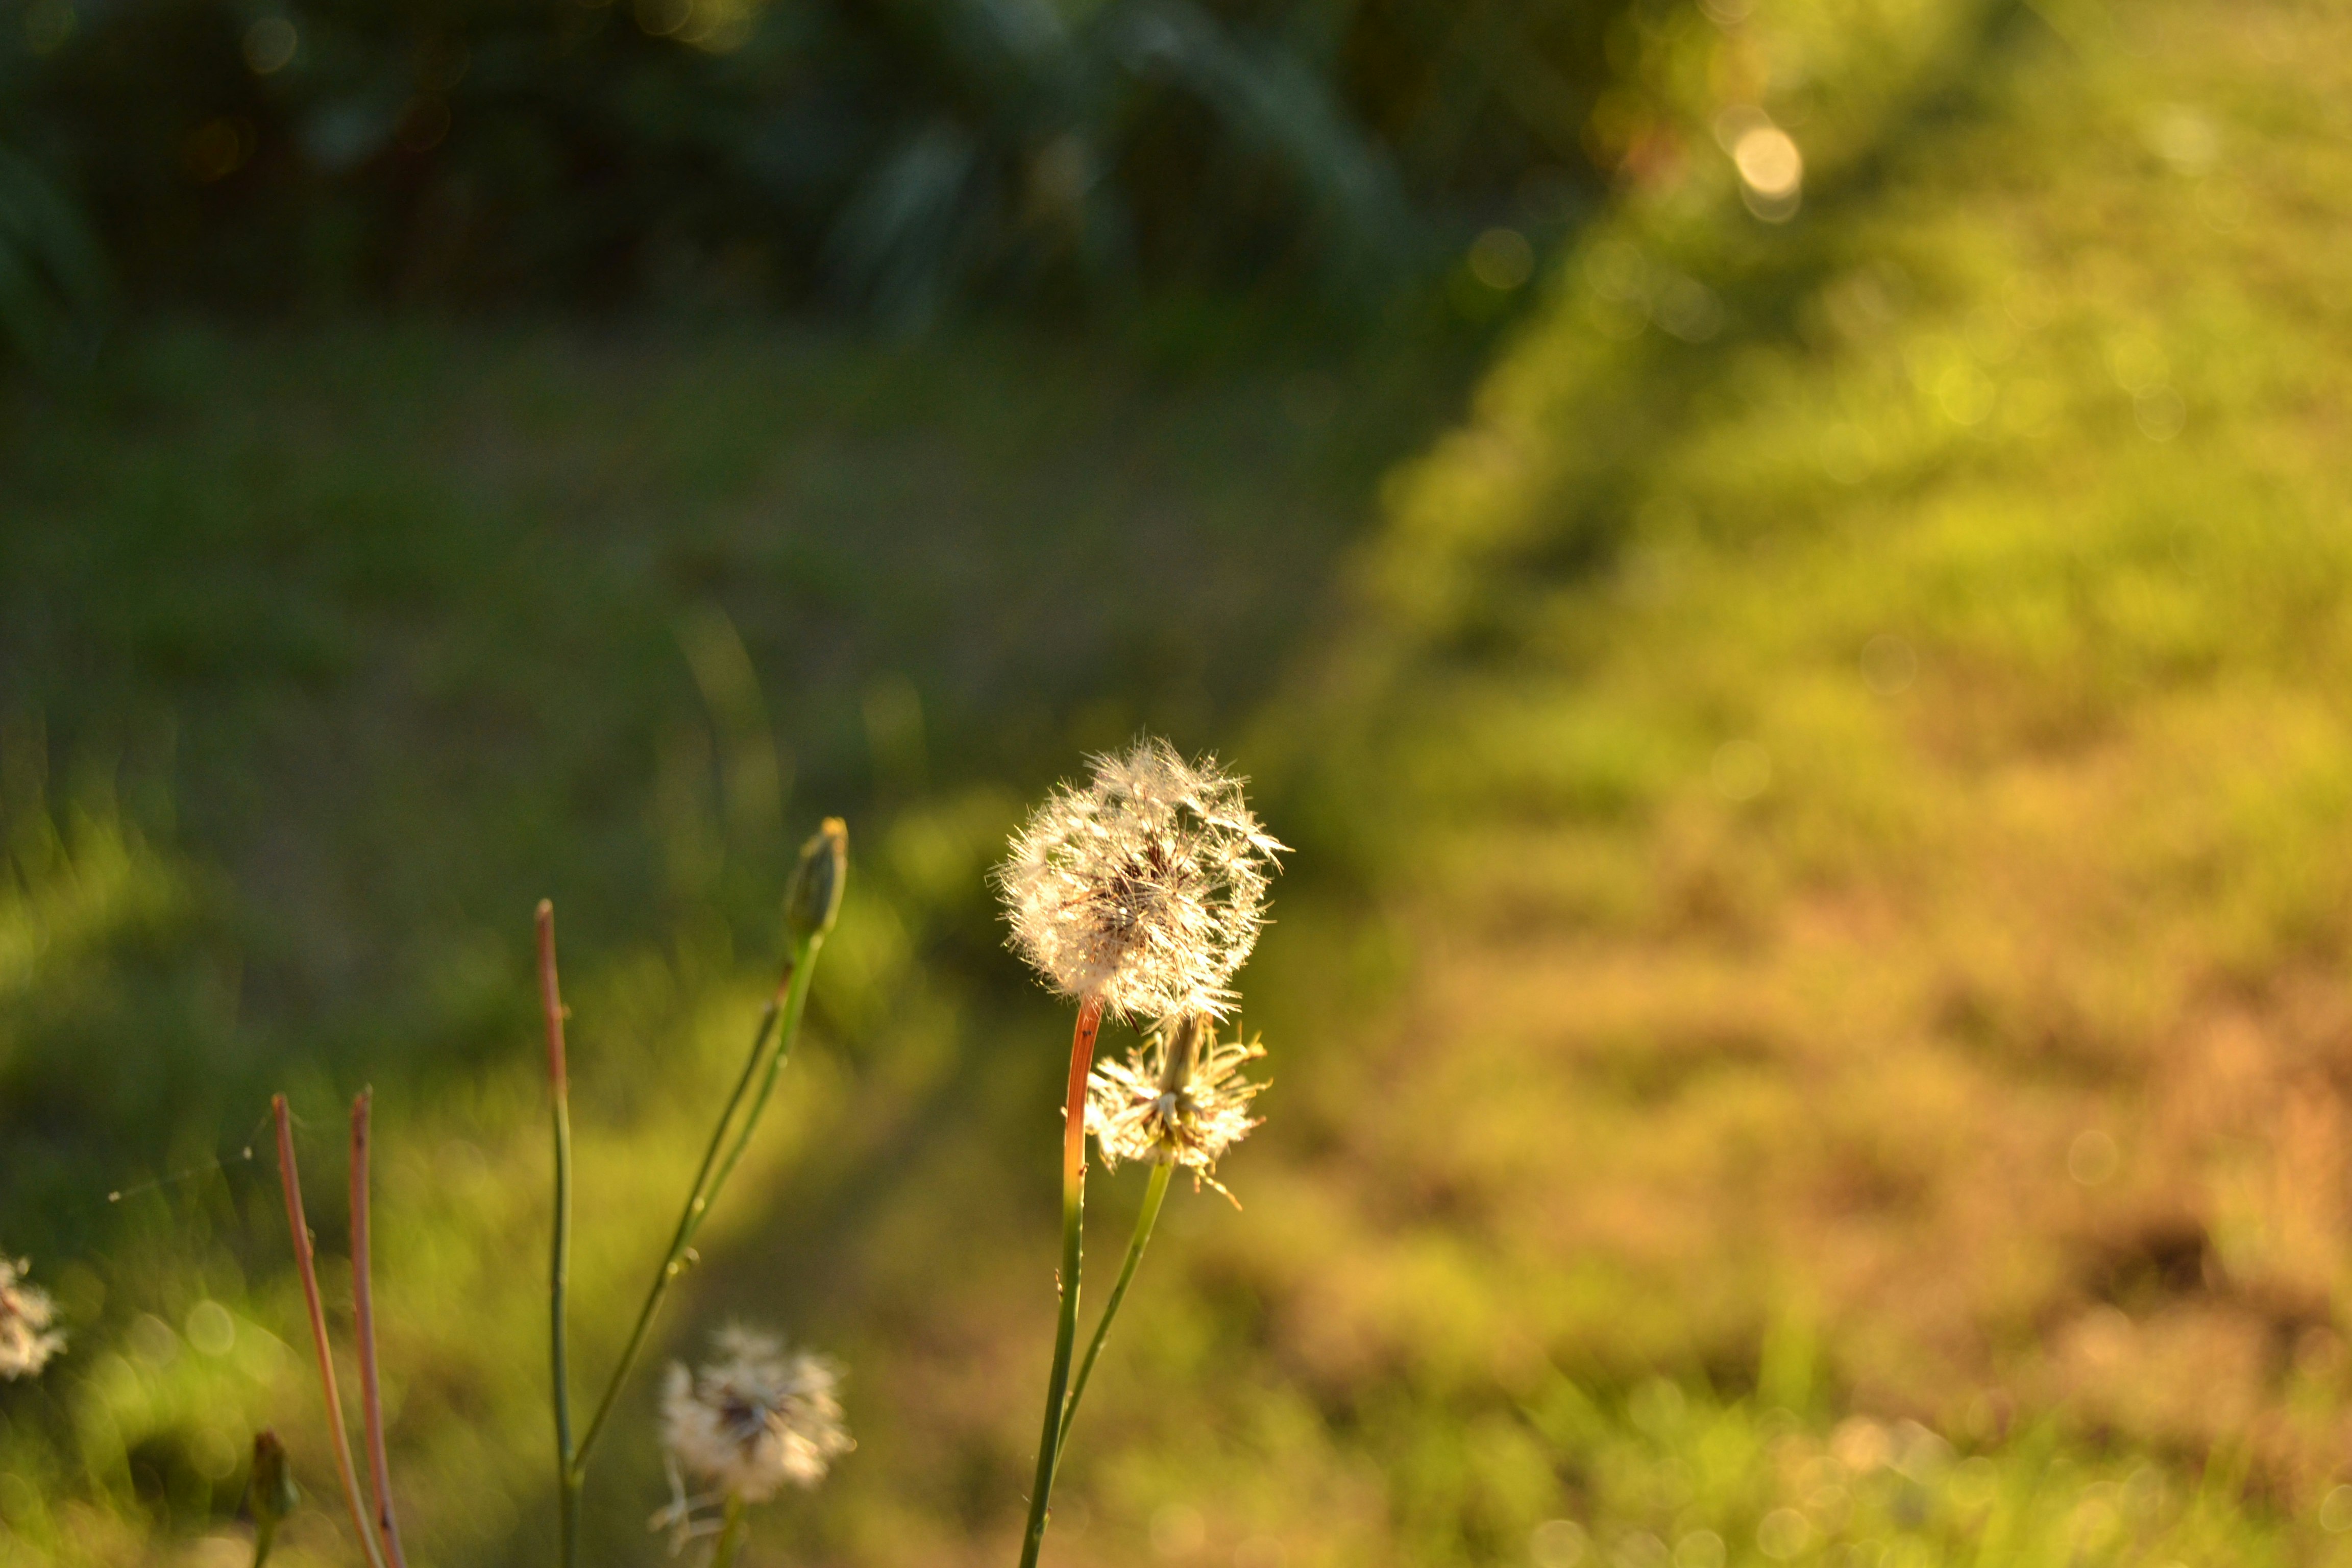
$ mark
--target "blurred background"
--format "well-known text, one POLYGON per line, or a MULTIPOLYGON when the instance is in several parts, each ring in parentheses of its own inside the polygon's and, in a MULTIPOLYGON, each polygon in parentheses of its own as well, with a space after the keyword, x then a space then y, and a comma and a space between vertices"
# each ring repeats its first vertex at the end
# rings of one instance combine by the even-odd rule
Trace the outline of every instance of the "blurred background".
MULTIPOLYGON (((754 1563, 1001 1564, 1014 1556, 1052 1321, 1062 1010, 1003 949, 984 877, 1029 801, 1144 730, 1227 759, 1294 856, 1242 992, 1271 1053, 1265 1124, 1222 1169, 1243 1207, 1179 1188, 1082 1418, 1045 1556, 1066 1568, 2352 1563, 2352 14, 2322 0, 0 0, 0 1246, 56 1296, 72 1343, 43 1378, 0 1384, 0 1565, 242 1564, 245 1454, 258 1427, 283 1432, 310 1500, 274 1562, 348 1564, 263 1117, 289 1092, 338 1331, 346 1330, 343 1108, 376 1088, 379 1298, 398 1497, 415 1559, 457 1568, 552 1558, 541 1266, 551 1216, 529 921, 549 895, 563 936, 581 1163, 575 1364, 608 1366, 775 969, 782 878, 819 816, 848 818, 853 881, 786 1089, 659 1331, 664 1361, 740 1319, 843 1356, 856 1450, 823 1489, 759 1516, 754 1563)), ((662 1482, 648 1363, 595 1472, 589 1560, 654 1562, 662 1482)), ((1124 1168, 1093 1186, 1097 1268, 1108 1270, 1143 1181, 1124 1168)))

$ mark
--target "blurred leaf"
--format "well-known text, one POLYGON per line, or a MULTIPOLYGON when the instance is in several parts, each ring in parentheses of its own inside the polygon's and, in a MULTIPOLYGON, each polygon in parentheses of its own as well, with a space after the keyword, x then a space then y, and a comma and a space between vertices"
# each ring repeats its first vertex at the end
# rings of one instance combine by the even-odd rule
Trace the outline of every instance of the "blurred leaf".
POLYGON ((93 343, 109 300, 107 272, 100 248, 72 205, 26 161, 0 147, 0 333, 17 355, 39 367, 54 368, 72 359, 93 343))

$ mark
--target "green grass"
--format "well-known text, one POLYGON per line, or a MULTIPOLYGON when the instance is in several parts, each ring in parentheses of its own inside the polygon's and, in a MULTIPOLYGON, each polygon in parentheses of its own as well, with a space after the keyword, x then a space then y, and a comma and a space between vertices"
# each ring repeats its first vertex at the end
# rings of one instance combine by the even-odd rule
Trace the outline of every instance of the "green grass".
MULTIPOLYGON (((383 1156, 379 1272, 411 1541, 433 1563, 544 1562, 551 1535, 537 1290, 547 1205, 523 950, 539 893, 563 911, 581 1142, 579 1301, 633 1292, 760 996, 785 856, 811 816, 847 809, 856 863, 804 1058, 669 1327, 671 1350, 732 1313, 776 1321, 848 1359, 858 1450, 823 1491, 761 1521, 764 1562, 982 1563, 1010 1560, 1050 1327, 1055 1079, 1066 1022, 999 952, 982 875, 1025 796, 1139 725, 1227 750, 1297 856, 1245 987, 1274 1055, 1267 1125, 1223 1172, 1247 1207, 1179 1193, 1094 1386, 1047 1557, 1063 1564, 1521 1564, 2316 1563, 2341 1560, 2347 1307, 2347 587, 2341 447, 2352 302, 2335 277, 2352 39, 2332 12, 2163 0, 2128 8, 1788 1, 1729 29, 1669 9, 1627 37, 1628 85, 1598 122, 1628 151, 1627 187, 1437 441, 1448 382, 1415 357, 1172 373, 1127 353, 982 338, 901 355, 772 331, 677 344, 398 331, 144 343, 94 406, 15 408, 0 452, 21 526, 0 541, 0 654, 13 678, 1 784, 18 880, 0 916, 0 1215, 77 1322, 76 1348, 39 1386, 0 1391, 0 1562, 215 1561, 250 1425, 286 1428, 310 1490, 299 1552, 340 1562, 269 1180, 242 1166, 105 1204, 104 1192, 238 1147, 269 1086, 294 1087, 330 1255, 340 1097, 373 1078, 383 1156), (1804 208, 1786 226, 1750 217, 1708 127, 1756 92, 1806 151, 1804 208)), ((599 1561, 644 1561, 658 1483, 640 1388, 590 1508, 599 1561)), ((1097 1185, 1098 1279, 1142 1181, 1097 1185)), ((625 1325, 585 1314, 575 1356, 593 1369, 625 1325)))
MULTIPOLYGON (((609 1358, 763 992, 792 848, 822 811, 853 819, 853 897, 820 974, 815 1043, 705 1251, 735 1259, 671 1326, 755 1308, 851 1353, 869 1398, 887 1396, 888 1359, 852 1333, 902 1255, 882 1227, 932 1225, 924 1183, 944 1173, 971 1203, 936 1221, 1002 1240, 1025 1300, 1052 1272, 1019 1249, 1027 1204, 1051 1217, 1055 1012, 1001 952, 982 878, 1027 794, 1143 726, 1204 747, 1269 690, 1302 634, 1331 614, 1325 585, 1378 474, 1444 406, 1454 352, 1187 364, 1154 350, 986 339, 899 353, 770 329, 684 342, 412 328, 242 341, 178 331, 136 343, 92 401, 15 406, 3 457, 24 522, 0 542, 9 689, 5 800, 16 876, 0 915, 0 1076, 10 1129, 8 1247, 33 1255, 77 1327, 73 1355, 7 1404, 12 1548, 106 1562, 131 1550, 111 1513, 183 1536, 227 1519, 250 1425, 286 1426, 314 1498, 328 1484, 270 1175, 236 1159, 272 1088, 294 1089, 320 1231, 338 1246, 341 1098, 367 1079, 381 1094, 384 1321, 415 1542, 436 1561, 503 1561, 544 1541, 541 1308, 514 1261, 542 1250, 546 1200, 527 960, 530 903, 556 899, 575 1021, 581 1151, 579 1286, 583 1378, 609 1358), (233 1352, 202 1356, 172 1334, 205 1300, 238 1315, 233 1352), (1006 1124, 1049 1126, 1034 1163, 1006 1124)), ((593 1525, 606 1560, 639 1560, 656 1493, 642 1379, 593 1525)), ((975 1442, 1009 1464, 1031 1395, 975 1442)), ((868 1466, 894 1452, 888 1422, 860 1413, 868 1466)), ((314 1510, 296 1546, 331 1552, 331 1513, 314 1510)), ((973 1504, 988 1521, 1021 1500, 1011 1479, 973 1504)))

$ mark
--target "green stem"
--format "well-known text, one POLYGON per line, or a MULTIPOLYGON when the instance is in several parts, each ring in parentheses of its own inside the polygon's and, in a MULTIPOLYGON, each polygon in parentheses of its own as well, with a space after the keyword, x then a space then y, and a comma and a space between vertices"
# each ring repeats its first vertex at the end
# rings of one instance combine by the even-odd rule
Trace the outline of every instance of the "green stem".
POLYGON ((354 1296, 354 1327, 362 1394, 362 1426, 380 1545, 389 1568, 407 1568, 393 1500, 380 1381, 372 1282, 371 1163, 372 1089, 356 1096, 352 1107, 350 1181, 352 1258, 354 1296))
POLYGON ((1049 1499, 1058 1464, 1059 1447, 1079 1302, 1085 1163, 1086 1108, 1088 1076, 1102 1010, 1100 1002, 1091 999, 1082 1004, 1074 1030, 1066 1106, 1060 1300, 1055 1341, 1033 1489, 1024 1539, 1020 1568, 1035 1568, 1047 1523, 1049 1499))
POLYGON ((683 1270, 690 1244, 726 1180, 740 1159, 796 1038, 823 932, 814 932, 795 946, 783 984, 763 1007, 749 1057, 712 1135, 669 1246, 594 1414, 573 1451, 569 1472, 572 1486, 579 1484, 594 1445, 613 1413, 621 1389, 646 1340, 663 1298, 683 1270), (727 1144, 729 1129, 758 1074, 765 1053, 768 1072, 730 1149, 727 1144), (766 1052, 772 1034, 777 1038, 772 1053, 766 1052))
POLYGON ((722 1528, 714 1548, 711 1568, 730 1568, 747 1533, 748 1517, 741 1498, 730 1494, 727 1500, 722 1528))
POLYGON ((1155 1163, 1123 1264, 1093 1336, 1074 1379, 1061 1417, 1057 1446, 1056 1468, 1062 1452, 1066 1452, 1072 1425, 1092 1372, 1153 1232, 1173 1173, 1173 1163, 1155 1163))
POLYGON ((779 1047, 769 1059, 767 1070, 733 1143, 711 1180, 708 1201, 713 1201, 746 1152, 755 1129, 767 1106, 796 1038, 809 988, 806 977, 824 937, 821 931, 811 935, 794 956, 793 977, 785 994, 779 1047))
POLYGON ((551 1368, 559 1482, 560 1563, 569 1568, 577 1561, 581 1494, 572 1446, 568 1365, 567 1301, 572 1204, 572 1158, 568 1108, 568 1070, 556 959, 551 900, 541 900, 535 914, 540 987, 549 1059, 554 1161, 554 1220, 551 1258, 551 1368))

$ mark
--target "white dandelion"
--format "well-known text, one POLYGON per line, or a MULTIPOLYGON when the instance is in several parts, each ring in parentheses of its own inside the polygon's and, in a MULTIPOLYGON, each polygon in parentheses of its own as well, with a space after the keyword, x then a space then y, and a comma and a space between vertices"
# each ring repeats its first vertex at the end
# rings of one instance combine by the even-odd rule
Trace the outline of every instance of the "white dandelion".
POLYGON ((50 1359, 64 1349, 66 1340, 61 1332, 49 1331, 55 1310, 47 1293, 22 1282, 29 1263, 0 1257, 0 1377, 14 1379, 38 1374, 50 1359))
POLYGON ((1255 944, 1268 884, 1286 847, 1265 833, 1244 803, 1243 780, 1223 772, 1212 758, 1188 764, 1165 741, 1141 740, 1124 754, 1097 756, 1088 787, 1058 786, 1033 816, 995 875, 1012 928, 1011 943, 1055 991, 1123 1017, 1224 1015, 1236 1001, 1228 983, 1255 944))
POLYGON ((832 1461, 856 1446, 845 1427, 837 1390, 843 1373, 837 1363, 821 1355, 790 1352, 773 1336, 730 1326, 713 1336, 720 1359, 693 1373, 681 1363, 671 1366, 661 1402, 662 1441, 676 1469, 710 1487, 719 1498, 755 1503, 769 1500, 787 1483, 808 1489, 823 1479, 832 1461))
POLYGON ((1244 1064, 1265 1054, 1257 1039, 1218 1041, 1214 1021, 1202 1014, 1160 1024, 1140 1049, 1122 1062, 1105 1061, 1094 1068, 1089 1083, 1087 1122, 1108 1167, 1125 1160, 1177 1165, 1232 1197, 1212 1173, 1220 1157, 1260 1122, 1249 1114, 1251 1101, 1265 1086, 1239 1076, 1244 1064))

